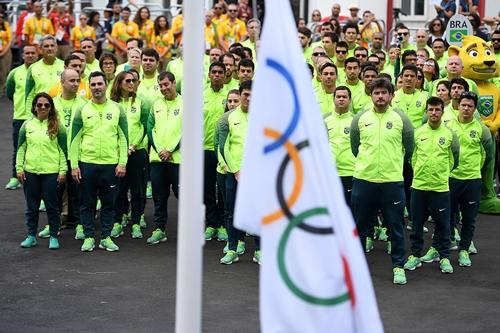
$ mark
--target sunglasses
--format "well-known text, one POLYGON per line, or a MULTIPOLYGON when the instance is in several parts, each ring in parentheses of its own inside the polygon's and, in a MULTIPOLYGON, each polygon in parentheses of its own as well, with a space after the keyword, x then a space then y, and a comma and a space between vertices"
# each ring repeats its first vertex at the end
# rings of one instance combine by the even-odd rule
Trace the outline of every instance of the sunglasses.
POLYGON ((423 76, 417 76, 418 81, 419 80, 422 80, 423 78, 423 76))
POLYGON ((327 54, 324 52, 314 52, 312 55, 316 57, 321 56, 323 56, 327 54))
POLYGON ((125 79, 124 81, 127 83, 134 83, 138 80, 132 79, 125 79))
POLYGON ((402 32, 404 33, 398 33, 398 36, 406 36, 410 33, 406 32, 402 32))
POLYGON ((466 92, 461 93, 460 97, 463 98, 468 98, 472 99, 477 98, 477 94, 473 93, 475 92, 466 91, 466 92))
POLYGON ((336 49, 336 53, 339 54, 347 54, 347 51, 337 50, 336 49))
POLYGON ((355 56, 356 58, 361 57, 365 58, 368 56, 364 54, 355 54, 355 56))
POLYGON ((430 66, 434 67, 434 63, 432 62, 426 61, 428 62, 424 62, 424 65, 429 66, 430 66))
POLYGON ((38 108, 45 108, 47 109, 51 107, 51 104, 47 103, 37 103, 36 106, 38 108))
POLYGON ((320 16, 320 14, 312 14, 312 16, 320 16))
POLYGON ((220 70, 212 70, 211 73, 214 74, 224 74, 224 71, 220 70))
POLYGON ((214 7, 214 9, 221 10, 222 10, 222 7, 214 7))
POLYGON ((228 12, 237 12, 237 10, 228 10, 228 12))
POLYGON ((441 26, 441 23, 436 23, 431 26, 441 26))

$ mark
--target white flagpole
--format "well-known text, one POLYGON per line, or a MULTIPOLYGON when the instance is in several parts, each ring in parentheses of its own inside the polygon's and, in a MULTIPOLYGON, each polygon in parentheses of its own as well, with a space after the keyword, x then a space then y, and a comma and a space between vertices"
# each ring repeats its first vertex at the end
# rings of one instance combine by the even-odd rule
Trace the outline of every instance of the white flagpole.
POLYGON ((183 91, 184 113, 181 144, 180 184, 179 205, 178 232, 176 300, 176 319, 175 331, 179 333, 192 332, 192 333, 201 332, 201 298, 202 276, 202 256, 204 211, 202 198, 203 182, 203 167, 204 163, 202 142, 203 70, 204 37, 203 32, 203 1, 183 1, 183 8, 184 19, 183 42, 184 74, 183 91))

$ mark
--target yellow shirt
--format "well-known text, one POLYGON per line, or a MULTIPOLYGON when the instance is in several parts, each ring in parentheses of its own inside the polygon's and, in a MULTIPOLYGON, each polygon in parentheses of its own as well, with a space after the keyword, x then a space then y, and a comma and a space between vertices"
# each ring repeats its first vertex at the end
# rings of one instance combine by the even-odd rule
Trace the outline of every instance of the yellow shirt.
POLYGON ((171 30, 174 37, 174 42, 178 45, 182 40, 183 20, 183 14, 178 14, 172 21, 172 26, 171 30))
POLYGON ((223 40, 228 48, 232 43, 241 42, 247 34, 245 23, 241 20, 237 19, 233 22, 229 19, 218 25, 218 30, 219 36, 223 36, 223 40))
POLYGON ((205 36, 205 49, 208 50, 216 46, 218 37, 217 30, 217 25, 213 22, 208 25, 208 27, 205 23, 205 30, 204 28, 205 36))
POLYGON ((75 50, 79 50, 81 45, 80 41, 84 38, 91 38, 96 41, 96 34, 95 29, 91 26, 87 25, 87 26, 83 28, 79 26, 75 26, 72 30, 70 39, 72 43, 75 50))
POLYGON ((139 38, 139 29, 136 23, 131 21, 127 23, 123 21, 119 21, 114 24, 111 35, 121 47, 126 48, 126 41, 130 38, 139 38))
POLYGON ((164 54, 163 54, 167 48, 172 46, 174 42, 173 35, 171 30, 167 30, 167 31, 161 33, 157 37, 155 34, 153 41, 153 46, 155 49, 159 54, 161 59, 170 59, 171 55, 170 51, 168 51, 164 54))
POLYGON ((147 48, 151 48, 153 44, 154 32, 154 23, 149 18, 147 21, 143 23, 142 27, 139 30, 139 35, 140 37, 144 42, 147 48))
POLYGON ((12 40, 12 34, 9 23, 5 21, 3 25, 4 25, 3 30, 0 30, 0 51, 4 50, 6 47, 10 47, 10 44, 12 40))
POLYGON ((39 44, 41 39, 46 35, 54 35, 55 31, 51 21, 47 18, 43 17, 39 19, 34 15, 26 20, 24 25, 23 32, 24 35, 27 35, 28 38, 27 43, 30 44, 39 44))
POLYGON ((218 25, 223 22, 227 20, 228 17, 227 14, 223 14, 218 18, 214 17, 212 20, 212 22, 216 24, 217 25, 218 25))
MULTIPOLYGON (((77 93, 77 95, 86 99, 90 99, 91 97, 91 92, 87 80, 81 80, 77 93)), ((62 84, 59 82, 58 84, 53 86, 49 89, 48 94, 53 98, 61 94, 62 94, 62 84)))

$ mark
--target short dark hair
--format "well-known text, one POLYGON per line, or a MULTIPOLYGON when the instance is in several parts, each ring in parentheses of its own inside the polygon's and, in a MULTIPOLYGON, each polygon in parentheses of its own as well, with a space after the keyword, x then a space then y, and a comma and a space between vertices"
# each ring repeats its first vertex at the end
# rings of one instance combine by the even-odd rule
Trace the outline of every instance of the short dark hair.
POLYGON ((339 41, 338 35, 333 32, 326 32, 323 37, 323 38, 327 37, 331 39, 333 43, 338 43, 339 41))
POLYGON ((401 58, 404 65, 406 63, 406 59, 407 57, 412 55, 416 57, 417 57, 417 54, 415 50, 405 50, 402 55, 402 58, 401 58))
POLYGON ((466 91, 462 93, 459 98, 459 103, 464 99, 469 99, 474 101, 474 107, 477 107, 478 99, 478 98, 477 94, 471 91, 466 91))
POLYGON ((247 47, 243 47, 243 51, 248 53, 249 54, 252 59, 253 57, 253 52, 251 48, 247 47))
POLYGON ((354 50, 353 53, 357 52, 358 51, 362 51, 366 52, 367 57, 368 55, 368 49, 364 48, 366 47, 361 46, 357 46, 354 50))
POLYGON ((394 92, 394 87, 391 82, 390 82, 384 78, 378 78, 373 81, 372 82, 370 86, 370 96, 376 88, 385 88, 391 94, 395 93, 394 92))
POLYGON ((306 64, 310 71, 311 75, 311 77, 314 77, 314 68, 311 64, 307 63, 306 64))
POLYGON ((132 41, 137 41, 138 45, 138 48, 142 50, 144 44, 142 39, 137 38, 133 37, 127 39, 125 44, 127 44, 132 41))
POLYGON ((403 68, 402 68, 400 73, 402 74, 407 70, 412 71, 415 75, 419 74, 417 73, 418 71, 418 67, 417 69, 416 65, 410 64, 406 64, 408 65, 404 65, 403 68))
POLYGON ((352 22, 348 22, 344 25, 343 29, 343 33, 345 34, 347 30, 347 29, 352 28, 356 30, 356 34, 359 34, 359 29, 357 24, 352 22))
POLYGON ((73 54, 71 54, 67 56, 64 60, 64 67, 67 67, 72 60, 76 60, 81 61, 81 58, 73 54))
POLYGON ((450 82, 450 91, 453 85, 453 84, 457 84, 463 86, 465 91, 469 91, 470 88, 468 83, 464 78, 458 77, 460 78, 453 78, 450 82))
POLYGON ((300 33, 304 35, 308 38, 311 38, 312 33, 311 30, 306 27, 300 27, 302 28, 298 28, 298 33, 300 33))
POLYGON ((92 43, 95 47, 96 43, 94 39, 89 37, 84 37, 86 38, 82 38, 80 41, 80 43, 82 43, 88 41, 92 42, 92 43))
POLYGON ((349 47, 347 43, 348 42, 343 41, 339 41, 336 46, 336 48, 337 48, 341 47, 346 49, 347 51, 349 48, 349 47))
POLYGON ((430 54, 427 48, 418 48, 417 51, 424 51, 427 55, 428 58, 430 56, 430 54))
POLYGON ((228 52, 226 53, 225 53, 221 55, 220 55, 218 60, 223 63, 224 58, 226 57, 231 58, 235 63, 235 59, 232 53, 228 52))
POLYGON ((250 59, 243 59, 239 62, 238 67, 238 71, 239 71, 241 67, 250 67, 254 72, 255 67, 254 62, 250 59))
POLYGON ((246 80, 248 81, 244 81, 240 84, 239 89, 240 94, 241 94, 243 90, 251 90, 252 88, 252 80, 246 80))
POLYGON ((447 44, 445 40, 441 38, 436 38, 432 41, 432 45, 433 45, 437 42, 442 42, 446 48, 447 44))
POLYGON ((363 66, 360 73, 361 75, 362 76, 363 76, 365 72, 370 70, 375 72, 377 76, 378 74, 378 69, 374 66, 370 64, 369 65, 363 66))
POLYGON ((347 91, 348 93, 349 99, 351 99, 352 94, 350 89, 346 86, 341 85, 341 86, 336 87, 333 94, 335 98, 336 94, 336 92, 340 90, 347 91))
POLYGON ((435 106, 439 105, 441 106, 441 110, 443 113, 444 109, 444 101, 440 98, 435 96, 431 96, 426 102, 426 110, 427 110, 429 105, 435 106))
POLYGON ((163 71, 159 73, 158 77, 158 81, 161 81, 166 78, 171 82, 174 82, 175 80, 175 75, 172 73, 168 71, 163 71))
POLYGON ((378 56, 380 60, 380 55, 382 55, 385 61, 386 57, 386 53, 385 52, 381 50, 377 50, 374 54, 377 55, 377 58, 378 56))
POLYGON ((107 84, 107 82, 106 77, 104 73, 100 71, 93 71, 95 72, 91 72, 89 76, 89 82, 90 84, 90 80, 95 77, 102 77, 105 83, 107 84))
POLYGON ((326 21, 322 23, 321 26, 321 27, 328 26, 332 29, 332 32, 334 28, 332 23, 328 21, 326 21))
POLYGON ((131 12, 131 9, 127 6, 123 8, 122 7, 122 12, 125 11, 131 12))
POLYGON ((392 78, 390 74, 382 72, 378 74, 377 78, 384 79, 390 82, 392 81, 392 78))
POLYGON ((246 57, 246 55, 242 47, 238 47, 238 48, 233 49, 229 52, 232 54, 235 54, 239 56, 241 59, 245 59, 246 57))
POLYGON ((105 59, 110 59, 114 62, 115 68, 118 64, 118 63, 117 59, 115 55, 109 52, 103 52, 100 57, 99 60, 99 66, 102 72, 103 67, 104 66, 102 66, 105 59))
POLYGON ((330 67, 335 69, 335 72, 337 76, 338 74, 338 70, 336 65, 330 62, 328 62, 324 63, 321 67, 320 66, 319 73, 322 74, 323 70, 330 67))
POLYGON ((444 80, 440 80, 442 81, 439 81, 436 87, 436 91, 437 89, 440 85, 444 85, 447 89, 449 92, 451 87, 450 85, 450 81, 444 80))
POLYGON ((353 57, 350 57, 346 59, 344 63, 344 67, 348 66, 347 65, 347 64, 352 63, 357 63, 358 66, 360 66, 360 62, 357 58, 353 57))
POLYGON ((157 60, 155 61, 159 61, 159 55, 157 51, 155 49, 151 48, 147 48, 142 52, 141 59, 145 56, 151 57, 153 57, 157 60))
POLYGON ((224 64, 223 63, 219 61, 214 61, 216 62, 211 63, 209 67, 209 72, 211 72, 211 70, 215 67, 221 67, 223 69, 224 73, 226 72, 226 68, 224 64))

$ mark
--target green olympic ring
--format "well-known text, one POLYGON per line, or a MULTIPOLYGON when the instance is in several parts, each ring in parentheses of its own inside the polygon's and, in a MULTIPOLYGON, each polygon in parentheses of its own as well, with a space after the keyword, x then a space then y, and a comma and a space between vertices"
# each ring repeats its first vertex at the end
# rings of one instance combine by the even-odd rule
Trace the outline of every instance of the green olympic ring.
POLYGON ((296 296, 308 303, 327 306, 337 305, 347 301, 350 299, 349 291, 336 297, 326 298, 322 298, 311 295, 305 292, 295 285, 288 274, 285 262, 285 248, 289 238, 292 229, 298 226, 305 219, 315 215, 328 215, 328 210, 325 208, 313 208, 298 215, 291 219, 281 237, 278 248, 278 263, 280 274, 286 285, 296 296))

